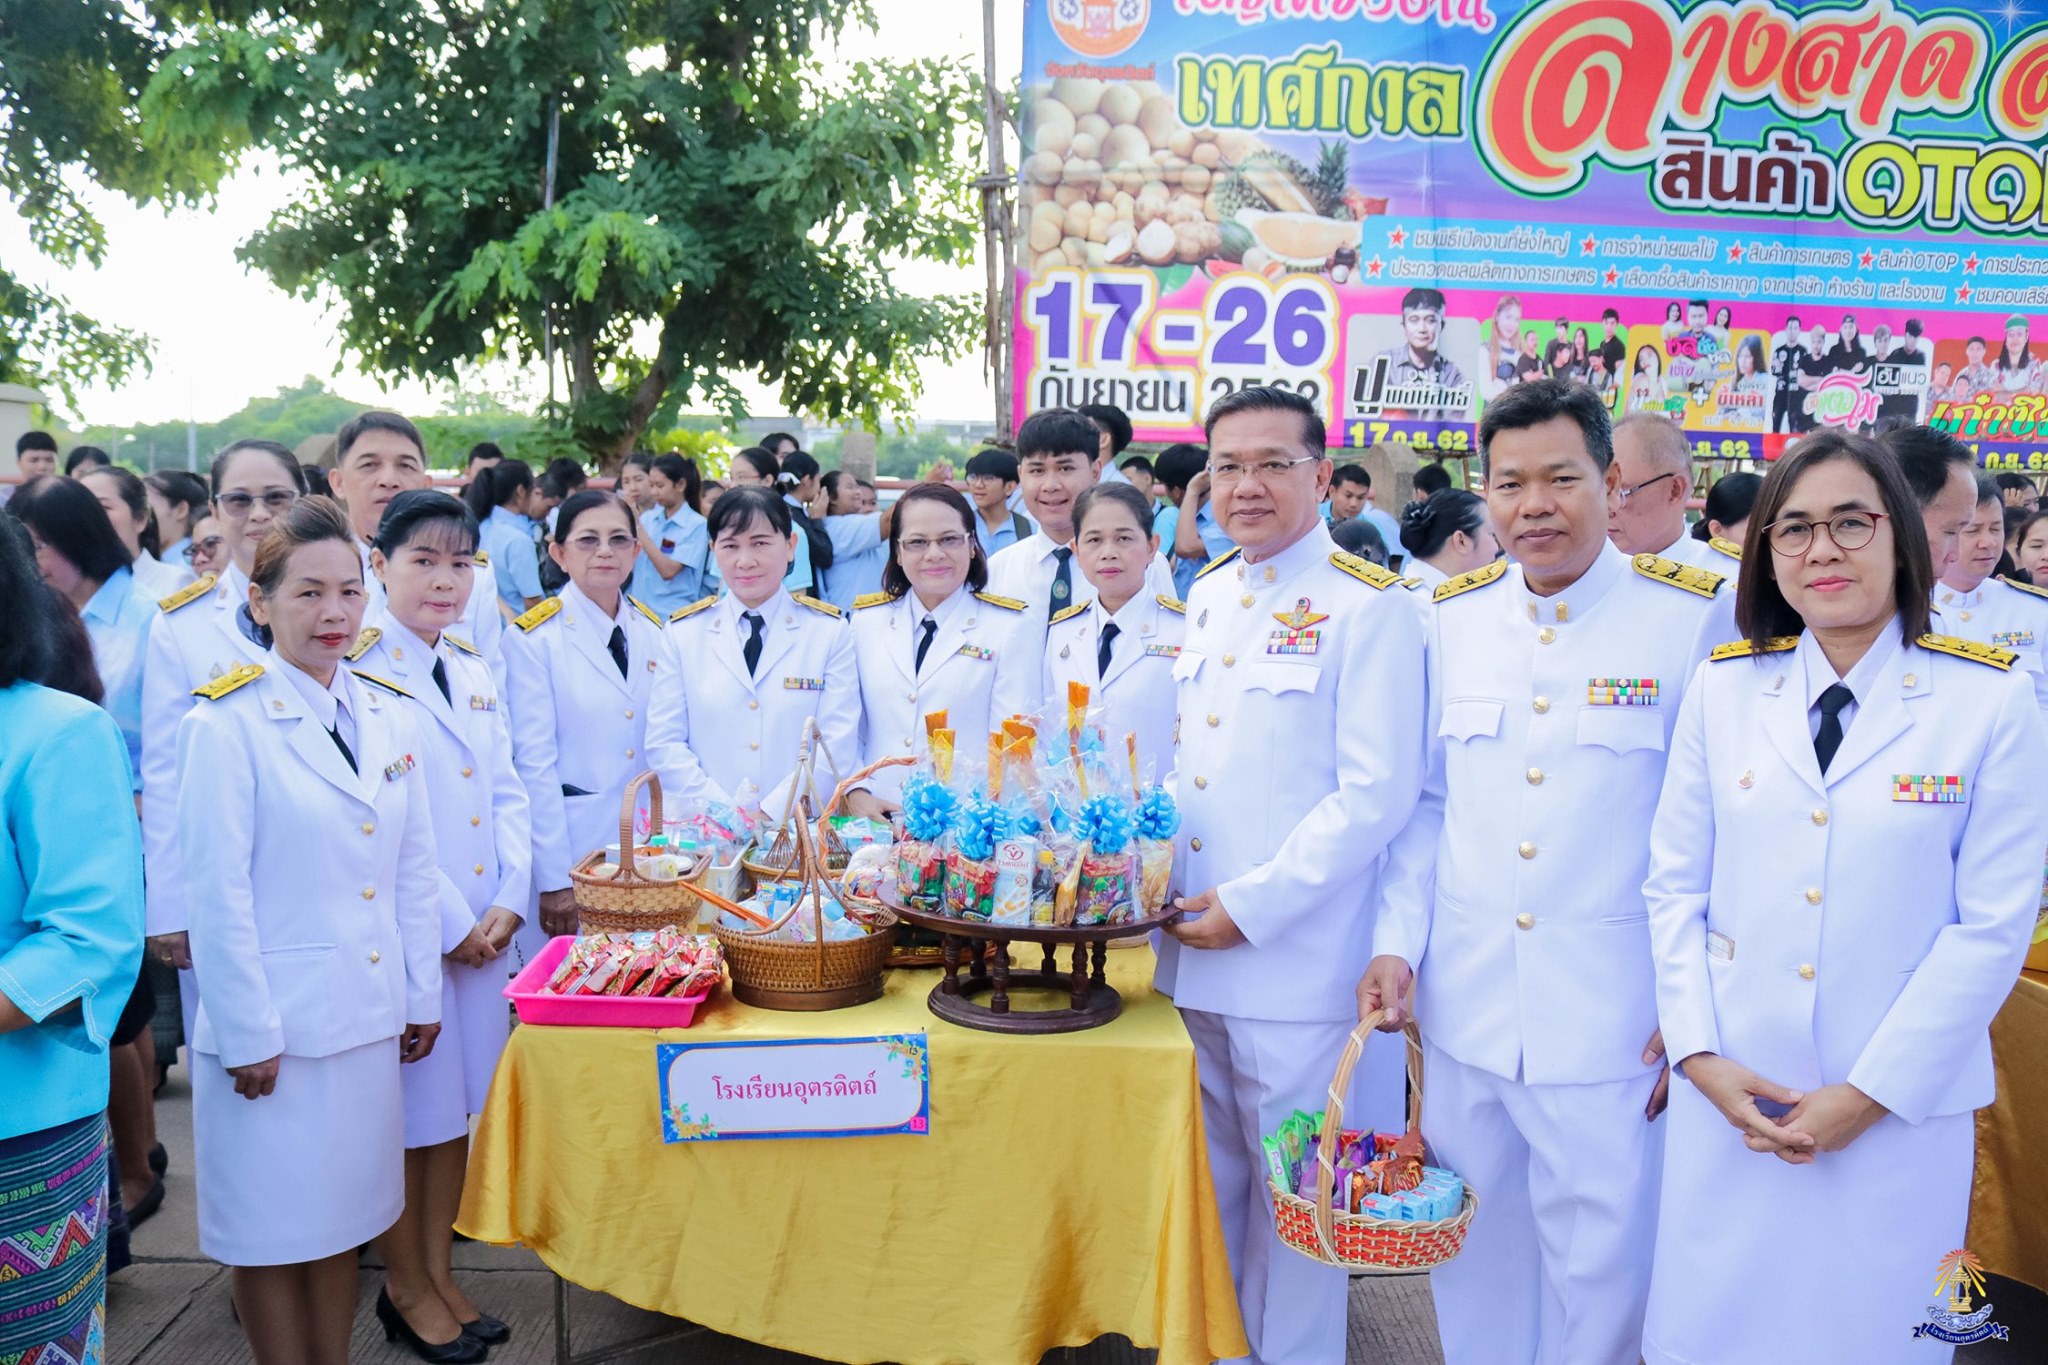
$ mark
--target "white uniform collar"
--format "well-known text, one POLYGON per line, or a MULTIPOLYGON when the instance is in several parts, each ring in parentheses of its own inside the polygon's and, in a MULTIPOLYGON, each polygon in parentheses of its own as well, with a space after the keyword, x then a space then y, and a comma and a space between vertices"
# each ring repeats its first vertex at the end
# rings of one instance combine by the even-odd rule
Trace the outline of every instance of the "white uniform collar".
POLYGON ((1270 557, 1253 564, 1240 554, 1236 567, 1240 579, 1248 584, 1261 585, 1288 581, 1315 564, 1327 560, 1336 548, 1325 524, 1318 520, 1299 539, 1270 557))
MULTIPOLYGON (((735 629, 745 630, 741 619, 744 614, 751 611, 761 616, 765 626, 775 624, 778 618, 786 622, 793 615, 793 602, 786 588, 778 587, 774 595, 756 608, 746 608, 728 588, 722 595, 718 608, 735 629)), ((744 640, 743 634, 737 638, 744 640)))
POLYGON ((1689 530, 1681 515, 1678 534, 1662 548, 1649 552, 1660 557, 1691 563, 1690 548, 1685 543, 1692 539, 1689 530))
MULTIPOLYGON (((1044 563, 1053 560, 1056 552, 1062 549, 1072 550, 1073 544, 1071 539, 1063 546, 1053 541, 1047 534, 1041 530, 1035 532, 1025 543, 1033 546, 1032 554, 1034 562, 1044 563)), ((1078 564, 1074 572, 1078 572, 1078 564)))
POLYGON ((1632 558, 1619 550, 1603 535, 1599 555, 1585 573, 1570 586, 1550 597, 1539 596, 1529 589, 1521 565, 1515 564, 1514 581, 1529 619, 1545 623, 1570 621, 1581 618, 1596 606, 1630 569, 1632 558))
POLYGON ((928 614, 942 631, 966 598, 969 590, 964 583, 927 614, 914 589, 905 592, 899 600, 907 611, 909 624, 914 628, 919 628, 928 614))
POLYGON ((1098 597, 1093 604, 1095 614, 1105 623, 1114 622, 1122 635, 1143 635, 1157 608, 1153 595, 1147 593, 1141 583, 1140 590, 1115 613, 1109 612, 1098 597))
POLYGON ((624 626, 633 609, 626 599, 626 587, 622 583, 616 615, 609 615, 599 610, 588 596, 582 593, 572 580, 563 586, 560 596, 572 619, 585 621, 603 637, 608 638, 611 625, 624 626))
POLYGON ((273 649, 266 651, 265 668, 288 681, 305 703, 311 716, 325 729, 336 730, 338 716, 345 711, 352 717, 357 711, 352 679, 346 662, 337 665, 330 683, 325 687, 302 669, 286 660, 273 649))
POLYGON ((1973 607, 1981 604, 1989 585, 1995 580, 1988 575, 1972 589, 1967 591, 1952 588, 1942 582, 1937 582, 1932 592, 1932 604, 1938 609, 1949 607, 1973 607))
POLYGON ((1809 709, 1817 704, 1821 693, 1839 681, 1847 686, 1860 706, 1871 700, 1877 678, 1901 645, 1895 618, 1888 622, 1867 651, 1845 676, 1838 675, 1810 630, 1802 632, 1798 646, 1805 689, 1805 703, 1809 709))
POLYGON ((231 611, 248 601, 250 581, 231 558, 218 576, 215 590, 218 600, 227 609, 231 611))

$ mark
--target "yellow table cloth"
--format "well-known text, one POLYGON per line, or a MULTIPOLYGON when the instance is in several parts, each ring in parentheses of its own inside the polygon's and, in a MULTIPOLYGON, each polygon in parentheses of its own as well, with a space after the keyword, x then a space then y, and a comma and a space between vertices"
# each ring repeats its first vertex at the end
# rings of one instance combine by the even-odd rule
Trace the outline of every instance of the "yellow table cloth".
POLYGON ((458 1228, 478 1241, 527 1244, 562 1278, 642 1307, 775 1347, 834 1360, 1035 1365, 1047 1351, 1118 1332, 1173 1365, 1247 1355, 1207 1165, 1193 1047, 1171 1002, 1151 991, 1151 951, 1110 952, 1110 981, 1124 996, 1123 1016, 1098 1030, 1037 1037, 995 1035, 936 1020, 924 1005, 937 973, 896 971, 879 1001, 815 1015, 750 1009, 723 991, 689 1031, 518 1026, 499 1064, 475 1138, 458 1228), (655 1042, 859 1036, 925 1031, 932 1073, 929 1135, 840 1139, 661 1142, 655 1042))
POLYGON ((2048 972, 2024 972, 1991 1027, 1998 1098, 1976 1114, 1976 1164, 1967 1244, 1988 1270, 2048 1292, 2048 972))

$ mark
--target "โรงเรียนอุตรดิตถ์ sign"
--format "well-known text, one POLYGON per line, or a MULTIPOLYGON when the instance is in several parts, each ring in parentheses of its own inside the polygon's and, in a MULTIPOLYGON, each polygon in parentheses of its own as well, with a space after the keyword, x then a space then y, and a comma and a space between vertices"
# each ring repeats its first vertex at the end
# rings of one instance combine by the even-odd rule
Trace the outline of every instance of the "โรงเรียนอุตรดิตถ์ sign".
POLYGON ((901 1134, 922 1135, 929 1131, 930 1057, 925 1033, 846 1038, 656 1044, 664 1143, 755 1138, 826 1138, 901 1134))

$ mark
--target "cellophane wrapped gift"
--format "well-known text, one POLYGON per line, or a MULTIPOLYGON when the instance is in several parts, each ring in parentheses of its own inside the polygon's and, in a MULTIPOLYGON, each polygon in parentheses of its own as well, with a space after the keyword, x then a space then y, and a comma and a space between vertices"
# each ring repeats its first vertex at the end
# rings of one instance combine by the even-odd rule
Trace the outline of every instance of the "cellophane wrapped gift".
POLYGON ((921 767, 906 781, 902 796, 903 837, 896 845, 898 895, 907 907, 928 911, 939 911, 944 900, 945 860, 943 845, 958 805, 958 796, 932 773, 921 767))
POLYGON ((1173 796, 1160 785, 1154 784, 1143 789, 1136 811, 1136 845, 1140 863, 1138 903, 1140 917, 1148 918, 1158 914, 1164 909, 1172 876, 1175 846, 1174 839, 1179 827, 1179 816, 1173 796))
POLYGON ((1131 806, 1122 793, 1113 789, 1097 792, 1083 802, 1076 828, 1082 839, 1078 891, 1073 922, 1080 925, 1124 924, 1134 919, 1135 857, 1132 848, 1134 821, 1131 806))
POLYGON ((1005 818, 1001 806, 985 791, 971 787, 959 800, 951 829, 944 888, 945 913, 953 917, 987 922, 993 916, 996 873, 994 861, 995 847, 1004 832, 1005 818))

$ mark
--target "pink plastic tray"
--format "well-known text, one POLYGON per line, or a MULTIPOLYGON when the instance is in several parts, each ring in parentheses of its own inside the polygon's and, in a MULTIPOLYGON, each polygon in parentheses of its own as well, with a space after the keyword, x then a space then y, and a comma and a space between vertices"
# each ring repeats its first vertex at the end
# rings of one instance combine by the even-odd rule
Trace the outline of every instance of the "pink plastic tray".
POLYGON ((697 995, 673 998, 650 998, 591 996, 566 997, 545 993, 539 988, 550 978, 575 941, 573 936, 556 936, 505 988, 502 995, 514 1002, 521 1023, 545 1025, 653 1028, 687 1028, 692 1024, 699 1008, 716 992, 716 985, 697 995))

